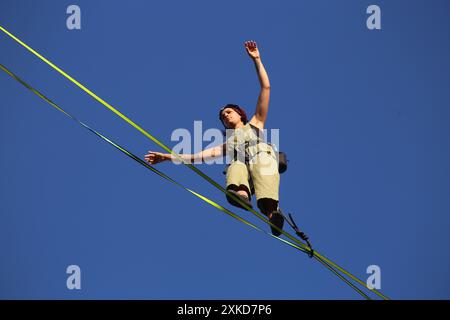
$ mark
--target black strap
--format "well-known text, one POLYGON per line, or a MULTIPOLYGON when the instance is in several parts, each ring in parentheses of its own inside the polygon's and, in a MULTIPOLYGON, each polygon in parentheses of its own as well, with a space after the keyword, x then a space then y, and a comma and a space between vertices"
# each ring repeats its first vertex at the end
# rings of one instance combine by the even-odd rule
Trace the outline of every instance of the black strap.
MULTIPOLYGON (((262 152, 269 152, 267 151, 259 151, 254 155, 250 157, 249 153, 248 152, 249 147, 253 147, 259 145, 257 144, 265 142, 264 139, 264 134, 262 130, 249 123, 249 125, 252 130, 255 134, 257 138, 258 139, 254 139, 247 141, 245 141, 242 143, 244 147, 244 163, 248 165, 250 162, 250 160, 258 154, 262 152)), ((238 160, 238 153, 240 153, 240 151, 236 150, 240 147, 235 146, 233 152, 233 158, 235 161, 238 160)), ((267 143, 270 145, 273 147, 272 144, 267 143)))
POLYGON ((305 233, 300 230, 293 219, 292 215, 289 213, 288 212, 289 218, 287 218, 283 213, 282 213, 288 223, 294 230, 297 235, 298 236, 304 241, 305 241, 308 246, 310 250, 307 255, 311 258, 315 257, 314 256, 314 251, 308 237, 305 233))

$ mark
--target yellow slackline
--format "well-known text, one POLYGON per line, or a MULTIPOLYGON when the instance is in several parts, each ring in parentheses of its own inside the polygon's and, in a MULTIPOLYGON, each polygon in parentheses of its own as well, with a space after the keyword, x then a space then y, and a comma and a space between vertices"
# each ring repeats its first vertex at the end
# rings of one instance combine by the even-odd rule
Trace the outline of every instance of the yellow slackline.
MULTIPOLYGON (((187 188, 166 175, 160 171, 154 168, 140 158, 97 131, 93 129, 70 114, 40 92, 21 79, 11 71, 1 64, 0 63, 0 68, 9 75, 27 88, 39 97, 64 114, 108 143, 110 144, 129 157, 149 169, 163 178, 187 191, 221 211, 254 229, 274 238, 288 245, 305 253, 309 253, 305 249, 291 242, 275 236, 259 228, 250 222, 213 201, 192 190, 187 188)), ((347 280, 332 267, 317 258, 316 259, 336 275, 354 290, 365 298, 369 300, 371 299, 358 288, 347 280)))
MULTIPOLYGON (((41 55, 22 41, 16 37, 0 25, 0 30, 6 34, 21 45, 61 74, 88 94, 93 98, 109 109, 125 121, 165 150, 172 154, 184 164, 220 190, 234 199, 249 211, 254 214, 263 221, 280 231, 287 237, 302 247, 303 249, 311 251, 311 249, 298 239, 295 237, 274 225, 266 218, 243 202, 240 198, 231 193, 228 192, 220 185, 191 164, 186 162, 179 155, 175 153, 168 147, 150 134, 141 127, 94 93, 62 70, 50 61, 41 55)), ((366 283, 335 263, 321 255, 316 251, 314 251, 314 257, 323 261, 337 269, 364 287, 373 292, 383 299, 389 299, 378 290, 369 288, 366 283)))

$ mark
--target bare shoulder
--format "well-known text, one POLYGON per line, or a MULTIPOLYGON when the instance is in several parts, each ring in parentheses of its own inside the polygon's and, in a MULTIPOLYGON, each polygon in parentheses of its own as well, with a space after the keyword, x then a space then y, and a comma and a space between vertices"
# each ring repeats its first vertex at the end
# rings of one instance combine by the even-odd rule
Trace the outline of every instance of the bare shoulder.
POLYGON ((256 115, 254 115, 249 122, 249 123, 258 128, 262 130, 264 129, 264 122, 257 119, 256 115))

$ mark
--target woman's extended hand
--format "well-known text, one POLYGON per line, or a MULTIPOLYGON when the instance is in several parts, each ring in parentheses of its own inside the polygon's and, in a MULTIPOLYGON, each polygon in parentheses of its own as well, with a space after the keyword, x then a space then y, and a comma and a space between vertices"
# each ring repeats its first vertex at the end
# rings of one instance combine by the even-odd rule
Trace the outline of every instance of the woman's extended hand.
POLYGON ((247 52, 252 59, 259 59, 260 57, 260 55, 256 42, 252 41, 246 41, 244 44, 247 52))
POLYGON ((159 153, 159 152, 148 151, 148 153, 144 156, 145 160, 151 164, 157 164, 166 161, 170 159, 170 154, 159 153))

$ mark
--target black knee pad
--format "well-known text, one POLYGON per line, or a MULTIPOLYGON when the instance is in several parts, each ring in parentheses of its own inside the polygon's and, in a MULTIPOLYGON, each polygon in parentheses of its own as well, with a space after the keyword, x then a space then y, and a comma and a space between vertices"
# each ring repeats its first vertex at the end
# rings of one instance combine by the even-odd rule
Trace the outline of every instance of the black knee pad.
MULTIPOLYGON (((232 193, 237 197, 242 199, 243 202, 247 204, 250 208, 252 208, 251 199, 247 191, 247 193, 249 197, 247 201, 247 199, 243 199, 245 198, 237 193, 237 191, 240 189, 235 185, 231 185, 227 187, 227 190, 232 193)), ((226 197, 227 201, 232 205, 243 209, 245 210, 249 210, 245 208, 239 203, 227 194, 226 197)))
POLYGON ((278 208, 278 201, 270 198, 262 198, 257 201, 257 205, 261 212, 267 215, 274 211, 276 211, 278 208))

